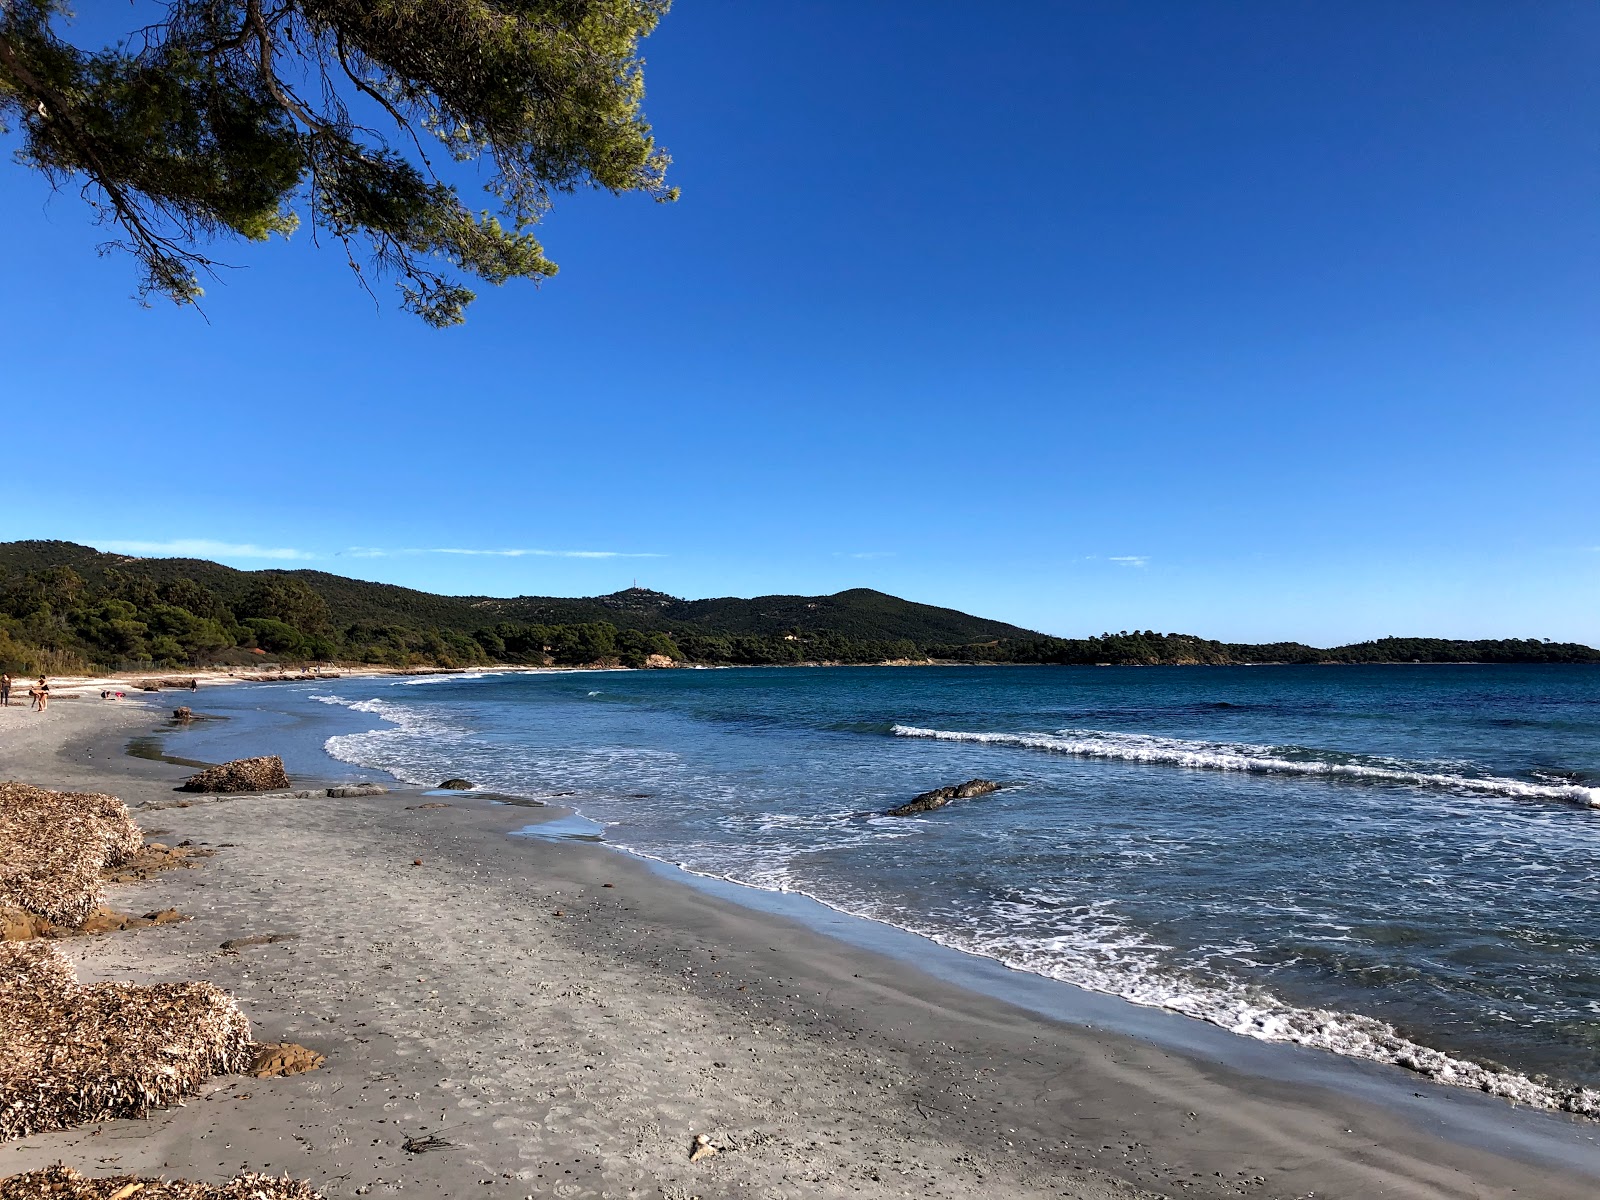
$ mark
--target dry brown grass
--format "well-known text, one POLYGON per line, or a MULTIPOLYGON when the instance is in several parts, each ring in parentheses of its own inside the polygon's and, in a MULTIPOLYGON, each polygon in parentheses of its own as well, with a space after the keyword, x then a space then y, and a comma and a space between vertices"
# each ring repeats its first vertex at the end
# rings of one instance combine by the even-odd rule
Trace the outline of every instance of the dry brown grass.
POLYGON ((0 909, 40 916, 61 925, 78 925, 104 901, 101 873, 133 858, 142 848, 142 834, 119 799, 103 794, 56 792, 16 782, 0 783, 0 909))
POLYGON ((43 1196, 60 1197, 64 1200, 322 1200, 322 1196, 307 1183, 255 1174, 242 1174, 222 1185, 211 1185, 175 1180, 120 1176, 89 1179, 62 1164, 50 1168, 0 1179, 0 1200, 36 1200, 43 1196))
POLYGON ((46 942, 0 943, 0 1141, 114 1117, 143 1117, 153 1108, 175 1103, 212 1075, 243 1072, 252 1062, 248 1023, 232 998, 211 984, 198 982, 141 986, 117 983, 79 985, 66 961, 46 942))

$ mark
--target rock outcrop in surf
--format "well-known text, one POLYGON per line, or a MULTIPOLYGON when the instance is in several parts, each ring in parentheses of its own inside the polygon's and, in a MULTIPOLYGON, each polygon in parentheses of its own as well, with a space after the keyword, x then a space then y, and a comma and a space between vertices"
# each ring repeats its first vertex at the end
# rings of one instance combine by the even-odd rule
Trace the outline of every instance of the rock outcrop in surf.
POLYGON ((991 793, 999 789, 1000 784, 980 778, 974 778, 957 785, 951 785, 920 794, 908 802, 886 811, 885 815, 899 817, 917 815, 939 809, 958 799, 967 799, 991 793))

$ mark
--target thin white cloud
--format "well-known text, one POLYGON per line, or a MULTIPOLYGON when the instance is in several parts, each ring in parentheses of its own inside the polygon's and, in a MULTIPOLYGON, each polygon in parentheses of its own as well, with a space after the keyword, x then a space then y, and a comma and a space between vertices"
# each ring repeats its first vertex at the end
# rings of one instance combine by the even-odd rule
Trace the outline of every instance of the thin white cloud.
POLYGON ((1123 556, 1110 556, 1109 561, 1125 567, 1143 568, 1148 565, 1151 556, 1145 555, 1127 555, 1123 556))
POLYGON ((248 543, 232 543, 206 539, 175 539, 164 541, 152 541, 112 539, 92 541, 90 544, 104 551, 152 557, 239 558, 243 559, 306 560, 320 557, 314 553, 291 548, 265 547, 248 543))
POLYGON ((519 558, 517 557, 541 557, 587 559, 642 558, 658 558, 666 556, 658 553, 633 553, 612 551, 535 549, 531 548, 485 549, 445 547, 429 548, 403 548, 389 549, 369 547, 352 547, 343 553, 351 557, 370 558, 431 554, 519 558))

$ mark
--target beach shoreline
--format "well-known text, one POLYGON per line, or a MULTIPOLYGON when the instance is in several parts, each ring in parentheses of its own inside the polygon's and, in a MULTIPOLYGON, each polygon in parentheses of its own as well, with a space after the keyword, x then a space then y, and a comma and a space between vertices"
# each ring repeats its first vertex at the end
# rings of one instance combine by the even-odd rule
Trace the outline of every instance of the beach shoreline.
POLYGON ((409 1195, 937 1195, 1579 1196, 1592 1194, 1600 1169, 1593 1124, 1548 1116, 1550 1130, 1571 1129, 1570 1162, 1531 1162, 1466 1147, 1376 1104, 1302 1081, 1265 1078, 1113 1032, 1066 1023, 681 881, 603 846, 573 840, 506 837, 540 815, 480 798, 405 791, 353 800, 250 797, 139 811, 169 801, 186 768, 122 753, 129 739, 159 729, 159 708, 74 701, 0 723, 1 774, 47 786, 115 792, 149 832, 219 848, 205 863, 112 894, 118 907, 175 905, 193 918, 182 925, 59 943, 86 979, 210 979, 238 995, 262 1040, 299 1040, 330 1057, 323 1071, 282 1081, 219 1079, 191 1104, 138 1121, 33 1137, 0 1148, 0 1175, 64 1160, 91 1175, 131 1171, 221 1180, 243 1166, 309 1178, 329 1196, 405 1191, 409 1195), (261 933, 292 933, 291 939, 224 955, 221 941, 261 933), (403 1138, 434 1133, 454 1148, 408 1155, 403 1138), (724 1152, 691 1165, 688 1145, 703 1132, 724 1152))

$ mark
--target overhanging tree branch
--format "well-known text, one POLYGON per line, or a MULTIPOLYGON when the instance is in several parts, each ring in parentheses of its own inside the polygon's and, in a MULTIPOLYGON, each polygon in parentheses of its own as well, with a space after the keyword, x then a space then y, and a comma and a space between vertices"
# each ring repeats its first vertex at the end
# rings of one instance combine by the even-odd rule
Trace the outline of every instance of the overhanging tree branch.
POLYGON ((74 175, 84 177, 147 271, 146 291, 191 304, 199 292, 194 273, 216 265, 200 247, 205 240, 290 233, 301 215, 340 240, 363 287, 370 287, 355 253, 362 245, 374 273, 397 277, 406 306, 436 326, 459 322, 472 295, 464 280, 543 279, 556 271, 530 232, 555 193, 585 186, 675 199, 663 179, 668 161, 643 120, 639 44, 667 9, 665 0, 480 0, 168 0, 167 20, 141 29, 143 48, 80 49, 64 39, 62 0, 0 0, 0 119, 18 117, 22 160, 56 182, 74 175), (442 179, 423 143, 436 138, 454 160, 493 164, 486 187, 505 221, 468 211, 454 185, 442 179), (380 134, 351 120, 350 100, 380 108, 404 134, 400 154, 380 134))

